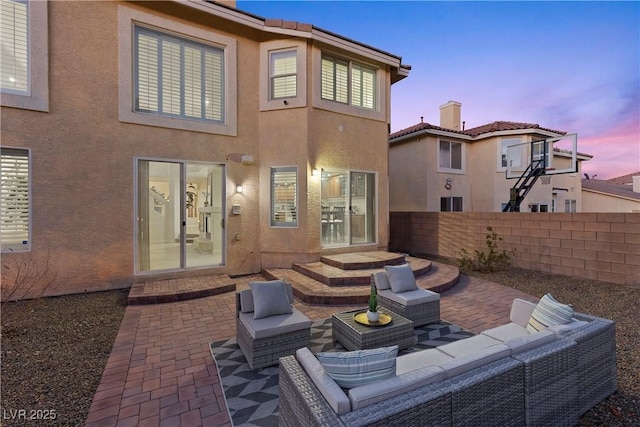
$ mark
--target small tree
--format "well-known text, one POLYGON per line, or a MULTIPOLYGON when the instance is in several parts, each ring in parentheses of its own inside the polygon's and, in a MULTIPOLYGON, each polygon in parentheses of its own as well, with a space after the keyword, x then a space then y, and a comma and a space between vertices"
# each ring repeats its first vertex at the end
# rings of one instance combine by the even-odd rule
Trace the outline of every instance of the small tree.
POLYGON ((487 230, 489 232, 486 236, 486 240, 487 252, 482 252, 478 250, 474 250, 472 256, 465 248, 461 249, 461 258, 458 263, 463 270, 471 271, 492 272, 502 270, 511 266, 511 260, 513 255, 515 255, 515 250, 508 251, 503 249, 499 250, 498 245, 503 239, 488 225, 487 230))
POLYGON ((371 286, 369 300, 369 311, 372 312, 377 312, 377 297, 376 286, 372 282, 371 286))

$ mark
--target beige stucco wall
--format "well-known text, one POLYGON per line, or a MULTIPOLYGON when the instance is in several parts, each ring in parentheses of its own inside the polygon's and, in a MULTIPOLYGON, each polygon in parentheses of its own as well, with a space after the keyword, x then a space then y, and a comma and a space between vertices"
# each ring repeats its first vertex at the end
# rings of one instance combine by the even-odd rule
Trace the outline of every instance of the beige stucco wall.
MULTIPOLYGON (((57 273, 56 283, 47 293, 54 294, 123 287, 150 277, 177 277, 212 273, 243 274, 255 272, 266 266, 290 266, 291 262, 317 260, 320 253, 320 180, 310 176, 312 167, 327 167, 376 172, 378 180, 378 241, 361 249, 386 247, 388 243, 388 189, 387 142, 388 102, 381 106, 382 116, 374 120, 312 108, 312 98, 302 107, 271 111, 260 111, 260 43, 271 37, 275 39, 286 37, 281 35, 266 35, 179 5, 156 2, 131 3, 96 1, 88 7, 86 2, 49 2, 49 67, 50 107, 48 113, 2 107, 2 145, 31 149, 32 179, 32 252, 2 254, 3 280, 10 280, 16 263, 45 259, 48 253, 57 273), (228 76, 237 89, 237 134, 224 135, 126 123, 119 120, 119 93, 118 8, 123 6, 236 40, 238 75, 228 76), (172 272, 165 275, 134 276, 135 213, 134 168, 137 158, 211 162, 226 165, 226 263, 224 267, 172 272), (271 166, 298 166, 298 228, 273 228, 269 226, 270 192, 270 170, 271 166), (247 166, 227 159, 230 153, 246 153, 255 157, 255 163, 247 166), (230 215, 233 204, 241 206, 241 215, 230 215), (236 195, 235 184, 242 184, 245 192, 236 195), (167 6, 173 15, 164 12, 167 6)), ((309 65, 306 91, 311 94, 314 75, 309 65)), ((381 70, 388 89, 389 71, 383 64, 381 70)), ((305 42, 311 56, 313 44, 305 42)))
POLYGON ((640 201, 628 199, 629 198, 616 197, 582 188, 582 207, 584 212, 640 212, 640 201))
MULTIPOLYGON (((390 177, 392 192, 390 209, 397 212, 408 211, 440 212, 440 197, 463 197, 463 210, 477 212, 499 212, 503 203, 509 202, 510 188, 516 184, 517 179, 506 179, 504 169, 498 166, 498 148, 501 143, 501 136, 495 136, 473 141, 429 134, 424 134, 390 145, 390 177), (440 139, 463 143, 463 173, 438 172, 438 147, 440 139), (448 179, 451 189, 445 188, 448 179)), ((576 200, 577 212, 581 210, 582 200, 580 178, 580 173, 552 175, 548 185, 541 180, 537 181, 521 205, 521 211, 530 211, 530 204, 547 204, 550 211, 555 196, 558 212, 564 212, 565 199, 576 200)), ((532 135, 522 135, 522 141, 531 141, 532 135)))

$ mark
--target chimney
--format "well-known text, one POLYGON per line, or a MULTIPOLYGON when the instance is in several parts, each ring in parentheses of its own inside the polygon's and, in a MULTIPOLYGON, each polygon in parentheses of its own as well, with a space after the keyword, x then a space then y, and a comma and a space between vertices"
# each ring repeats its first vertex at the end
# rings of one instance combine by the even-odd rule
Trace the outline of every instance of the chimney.
POLYGON ((461 130, 461 103, 454 101, 450 101, 440 107, 440 127, 453 130, 461 130))
POLYGON ((632 177, 633 181, 633 192, 636 193, 640 193, 640 175, 638 175, 632 177))

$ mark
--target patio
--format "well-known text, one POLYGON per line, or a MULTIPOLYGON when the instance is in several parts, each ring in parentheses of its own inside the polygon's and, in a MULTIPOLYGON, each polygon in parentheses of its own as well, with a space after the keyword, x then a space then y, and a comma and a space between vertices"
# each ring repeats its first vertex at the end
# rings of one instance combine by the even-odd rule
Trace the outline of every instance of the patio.
MULTIPOLYGON (((212 296, 161 304, 128 306, 86 421, 86 426, 144 426, 159 425, 163 426, 184 425, 231 426, 217 370, 209 349, 209 342, 229 338, 235 335, 235 296, 233 291, 212 296)), ((538 299, 519 291, 484 280, 462 276, 457 285, 441 294, 441 318, 475 333, 508 322, 512 299, 517 297, 533 301, 538 299)), ((297 299, 295 305, 313 321, 329 317, 332 313, 361 306, 322 306, 301 304, 297 299)), ((251 280, 262 280, 261 275, 235 279, 237 289, 246 289, 251 280)))

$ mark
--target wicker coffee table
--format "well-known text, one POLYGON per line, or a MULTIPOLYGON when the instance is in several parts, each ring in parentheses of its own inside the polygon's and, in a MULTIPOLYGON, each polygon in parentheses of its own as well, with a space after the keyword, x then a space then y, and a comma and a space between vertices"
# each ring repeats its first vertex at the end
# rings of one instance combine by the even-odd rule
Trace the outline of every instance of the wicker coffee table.
POLYGON ((382 326, 370 326, 358 323, 354 319, 354 314, 364 310, 358 310, 336 313, 332 315, 332 335, 333 339, 343 345, 349 351, 367 349, 396 345, 401 349, 412 347, 416 344, 417 338, 413 329, 413 322, 393 312, 379 308, 378 310, 391 316, 392 320, 389 324, 382 326))

